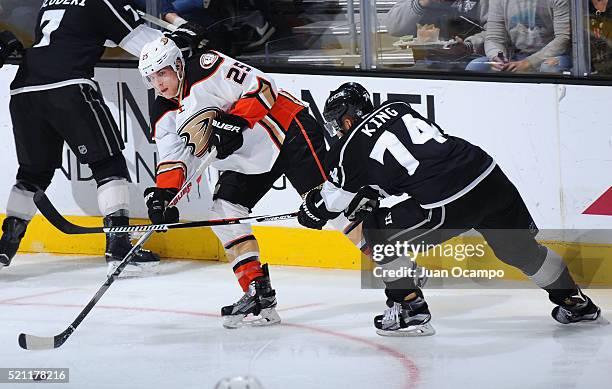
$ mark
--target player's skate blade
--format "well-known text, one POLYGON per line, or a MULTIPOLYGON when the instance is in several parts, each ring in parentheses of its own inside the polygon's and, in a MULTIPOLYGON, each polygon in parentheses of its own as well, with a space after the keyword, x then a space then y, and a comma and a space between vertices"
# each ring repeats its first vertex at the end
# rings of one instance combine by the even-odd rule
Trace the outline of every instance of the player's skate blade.
POLYGON ((223 327, 229 329, 234 329, 246 326, 251 326, 255 327, 260 326, 268 326, 278 324, 282 321, 275 308, 268 308, 266 309, 262 309, 259 315, 255 316, 251 314, 247 315, 237 315, 223 316, 223 327))
POLYGON ((431 324, 432 323, 426 323, 421 325, 407 326, 409 327, 393 330, 389 330, 377 329, 376 333, 381 336, 394 337, 409 337, 426 336, 430 336, 435 334, 435 330, 431 324))

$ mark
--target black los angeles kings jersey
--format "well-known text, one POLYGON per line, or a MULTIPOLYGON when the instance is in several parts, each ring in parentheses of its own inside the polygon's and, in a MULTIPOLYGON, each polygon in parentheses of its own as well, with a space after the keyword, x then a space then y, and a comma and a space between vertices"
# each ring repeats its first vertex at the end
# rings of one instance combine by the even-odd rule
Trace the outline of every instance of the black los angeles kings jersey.
POLYGON ((343 211, 361 188, 368 186, 378 190, 381 196, 408 194, 420 203, 423 208, 434 208, 451 202, 469 191, 490 173, 495 166, 495 160, 480 148, 460 138, 446 135, 436 124, 426 119, 404 102, 387 102, 365 118, 359 125, 332 147, 326 158, 326 167, 330 181, 325 183, 321 193, 329 211, 343 211))
POLYGON ((139 56, 142 45, 158 37, 161 33, 146 26, 135 10, 124 0, 44 0, 38 15, 34 46, 27 49, 15 79, 11 85, 11 94, 31 91, 49 89, 77 83, 90 83, 94 75, 94 67, 103 54, 105 46, 113 47, 119 45, 134 55, 139 56))

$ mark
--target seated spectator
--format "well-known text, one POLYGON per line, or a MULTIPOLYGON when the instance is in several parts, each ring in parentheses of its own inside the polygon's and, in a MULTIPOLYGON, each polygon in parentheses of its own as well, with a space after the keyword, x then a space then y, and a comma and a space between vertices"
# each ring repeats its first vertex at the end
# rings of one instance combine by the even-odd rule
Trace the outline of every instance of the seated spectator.
POLYGON ((612 75, 612 4, 608 4, 608 0, 590 0, 589 5, 589 19, 590 41, 591 65, 592 73, 600 75, 612 75))
POLYGON ((571 58, 569 54, 571 43, 569 0, 490 0, 490 4, 485 42, 485 50, 486 56, 476 59, 468 64, 466 70, 483 72, 490 71, 525 72, 559 73, 571 69, 571 58))
POLYGON ((384 21, 390 35, 395 36, 416 35, 417 29, 417 24, 433 24, 440 28, 440 36, 447 40, 454 38, 456 42, 448 53, 456 57, 475 54, 484 55, 484 43, 485 35, 484 31, 487 20, 488 4, 489 0, 400 0, 386 13, 384 21))

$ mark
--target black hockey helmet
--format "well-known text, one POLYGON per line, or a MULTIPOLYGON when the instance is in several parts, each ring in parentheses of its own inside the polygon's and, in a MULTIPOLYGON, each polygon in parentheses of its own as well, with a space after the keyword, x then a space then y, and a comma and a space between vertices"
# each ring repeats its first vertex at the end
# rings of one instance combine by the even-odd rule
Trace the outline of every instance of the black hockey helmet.
POLYGON ((323 114, 325 121, 325 127, 331 136, 334 137, 342 130, 342 119, 347 116, 360 121, 368 114, 374 110, 369 93, 361 84, 353 82, 343 83, 337 90, 331 92, 325 104, 323 114))

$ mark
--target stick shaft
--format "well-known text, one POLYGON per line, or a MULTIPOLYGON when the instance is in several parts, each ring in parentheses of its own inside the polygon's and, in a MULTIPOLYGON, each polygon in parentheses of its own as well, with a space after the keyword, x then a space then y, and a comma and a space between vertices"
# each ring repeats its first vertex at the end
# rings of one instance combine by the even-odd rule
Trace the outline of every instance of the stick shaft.
POLYGON ((178 27, 170 23, 151 15, 139 10, 137 10, 137 12, 141 18, 153 24, 163 28, 169 31, 174 32, 178 27))

